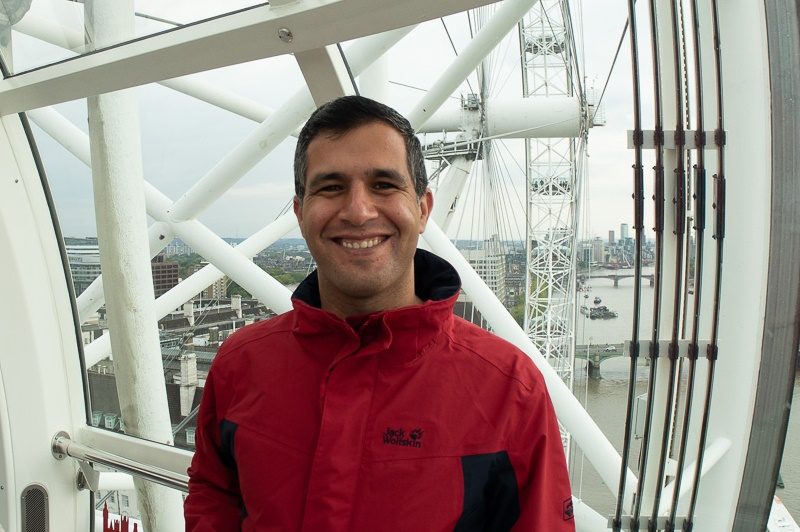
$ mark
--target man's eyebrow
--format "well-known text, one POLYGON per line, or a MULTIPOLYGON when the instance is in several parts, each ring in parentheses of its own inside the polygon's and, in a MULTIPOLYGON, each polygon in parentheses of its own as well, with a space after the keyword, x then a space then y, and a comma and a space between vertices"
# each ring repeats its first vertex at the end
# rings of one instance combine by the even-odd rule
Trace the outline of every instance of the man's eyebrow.
POLYGON ((343 179, 343 177, 340 173, 336 172, 327 172, 321 173, 309 177, 307 184, 307 188, 312 188, 321 184, 322 183, 330 181, 339 181, 343 179))
POLYGON ((377 178, 383 178, 388 179, 395 182, 399 184, 407 184, 407 181, 404 175, 397 171, 392 169, 376 168, 371 173, 372 177, 377 178))

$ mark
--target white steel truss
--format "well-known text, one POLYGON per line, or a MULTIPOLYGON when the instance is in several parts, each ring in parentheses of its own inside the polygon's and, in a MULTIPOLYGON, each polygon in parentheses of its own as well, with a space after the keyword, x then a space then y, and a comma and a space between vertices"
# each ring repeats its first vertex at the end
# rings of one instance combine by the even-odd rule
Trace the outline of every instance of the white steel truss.
MULTIPOLYGON (((527 279, 526 288, 525 331, 568 386, 571 386, 573 370, 575 272, 574 268, 576 224, 575 208, 577 183, 575 140, 569 138, 529 139, 525 140, 526 157, 527 225, 527 279)), ((530 98, 554 96, 572 96, 572 59, 570 37, 564 17, 567 7, 561 0, 540 0, 520 22, 520 43, 522 54, 523 96, 530 98)))

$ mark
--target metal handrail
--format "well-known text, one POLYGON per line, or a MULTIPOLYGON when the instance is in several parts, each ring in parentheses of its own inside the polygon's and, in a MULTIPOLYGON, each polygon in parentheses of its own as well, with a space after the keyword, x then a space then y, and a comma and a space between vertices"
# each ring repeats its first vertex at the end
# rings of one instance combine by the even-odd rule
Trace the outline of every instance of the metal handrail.
POLYGON ((100 464, 121 472, 184 492, 188 492, 188 475, 178 473, 148 464, 143 463, 121 456, 84 445, 73 441, 66 432, 58 432, 52 440, 52 451, 55 458, 61 460, 69 456, 79 461, 100 464))

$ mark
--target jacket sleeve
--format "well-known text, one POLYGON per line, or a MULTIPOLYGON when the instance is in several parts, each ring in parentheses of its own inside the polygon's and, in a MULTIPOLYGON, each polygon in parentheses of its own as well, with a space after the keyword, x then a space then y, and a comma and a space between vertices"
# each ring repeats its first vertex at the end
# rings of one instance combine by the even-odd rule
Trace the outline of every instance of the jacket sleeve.
POLYGON ((527 420, 520 420, 520 428, 511 459, 516 473, 520 500, 520 516, 512 530, 522 532, 574 532, 575 528, 570 482, 560 433, 556 418, 543 378, 539 377, 538 385, 532 392, 528 402, 527 420))
POLYGON ((225 389, 221 382, 220 370, 213 365, 207 377, 199 411, 196 434, 196 450, 188 470, 189 480, 189 493, 184 504, 184 513, 187 532, 223 532, 240 530, 244 512, 244 508, 239 487, 236 465, 233 456, 233 438, 223 434, 224 421, 221 414, 224 410, 218 392, 225 389))

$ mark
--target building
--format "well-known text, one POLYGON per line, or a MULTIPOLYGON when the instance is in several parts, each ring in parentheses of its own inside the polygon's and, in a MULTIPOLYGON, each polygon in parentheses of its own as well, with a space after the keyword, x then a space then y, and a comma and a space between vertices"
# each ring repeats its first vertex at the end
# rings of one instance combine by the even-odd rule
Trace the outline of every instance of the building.
POLYGON ((593 246, 592 242, 586 241, 580 243, 579 252, 579 262, 585 265, 587 265, 593 262, 593 246))
POLYGON ((97 244, 67 244, 66 248, 72 280, 76 295, 80 295, 97 277, 101 275, 101 270, 99 248, 97 244))
POLYGON ((152 276, 154 288, 154 294, 157 299, 159 297, 178 284, 179 280, 179 267, 178 262, 166 261, 162 253, 153 258, 151 262, 152 276))
POLYGON ((615 234, 614 230, 609 230, 608 237, 608 244, 613 246, 615 243, 615 234))
POLYGON ((175 238, 166 246, 164 250, 164 254, 168 257, 176 255, 189 255, 194 253, 193 249, 179 238, 175 238))
MULTIPOLYGON (((223 276, 223 277, 214 282, 196 296, 199 298, 209 300, 217 300, 227 298, 228 276, 223 276)), ((208 265, 208 262, 203 261, 193 269, 192 273, 196 272, 208 265)))
POLYGON ((463 255, 473 268, 503 304, 507 304, 506 275, 506 258, 503 252, 501 244, 496 234, 491 239, 484 241, 482 248, 474 249, 465 249, 461 251, 463 255))
MULTIPOLYGON (((67 244, 66 247, 70 270, 76 295, 80 295, 101 273, 101 267, 99 249, 98 244, 67 244)), ((151 265, 155 297, 160 297, 179 282, 178 263, 165 261, 163 256, 159 255, 152 260, 151 265)))
POLYGON ((623 242, 630 238, 629 229, 629 224, 624 223, 620 225, 620 240, 623 242))
POLYGON ((596 237, 592 243, 592 257, 594 262, 601 263, 606 263, 605 250, 605 244, 600 237, 596 237))

